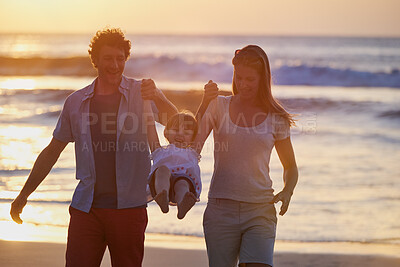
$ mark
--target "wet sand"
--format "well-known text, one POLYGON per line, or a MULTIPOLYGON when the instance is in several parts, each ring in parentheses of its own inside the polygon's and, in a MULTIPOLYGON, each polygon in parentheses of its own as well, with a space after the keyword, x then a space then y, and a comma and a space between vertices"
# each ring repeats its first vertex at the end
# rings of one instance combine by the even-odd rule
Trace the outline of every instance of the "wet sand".
MULTIPOLYGON (((360 244, 348 244, 332 243, 328 244, 312 243, 295 243, 277 242, 276 251, 274 261, 276 267, 303 266, 352 266, 382 266, 391 267, 400 266, 400 257, 395 255, 400 250, 400 246, 388 245, 360 244)), ((143 267, 164 266, 168 266, 185 267, 183 266, 201 267, 208 266, 207 261, 207 256, 203 238, 148 234, 146 244, 143 267)), ((64 266, 65 244, 54 243, 34 242, 4 241, 0 239, 0 266, 9 267, 36 266, 49 267, 64 266)), ((102 267, 106 267, 111 266, 108 250, 103 259, 102 267)))

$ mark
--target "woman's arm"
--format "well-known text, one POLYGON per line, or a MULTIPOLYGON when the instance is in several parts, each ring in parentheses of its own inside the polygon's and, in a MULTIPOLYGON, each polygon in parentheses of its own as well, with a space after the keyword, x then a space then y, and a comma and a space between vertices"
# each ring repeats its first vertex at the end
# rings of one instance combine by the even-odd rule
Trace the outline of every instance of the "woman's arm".
POLYGON ((202 101, 197 111, 195 116, 198 122, 199 121, 200 122, 207 109, 210 102, 218 96, 218 89, 219 91, 217 84, 210 80, 204 87, 204 92, 203 96, 202 101))
POLYGON ((276 203, 282 201, 281 209, 279 214, 284 215, 288 209, 288 208, 293 192, 298 180, 298 170, 293 149, 290 137, 280 140, 275 142, 275 147, 281 162, 283 166, 284 170, 283 174, 284 186, 283 190, 274 196, 273 202, 276 203))
MULTIPOLYGON (((210 133, 213 128, 214 119, 213 118, 213 114, 214 110, 210 110, 213 108, 208 108, 210 109, 207 109, 199 122, 199 129, 195 139, 193 143, 193 146, 195 150, 198 154, 200 154, 206 140, 210 133)), ((210 103, 210 107, 217 104, 217 99, 215 99, 213 104, 213 102, 210 103)))
POLYGON ((145 124, 146 125, 147 137, 151 152, 155 150, 160 147, 160 145, 158 135, 156 130, 154 117, 153 112, 151 105, 151 101, 149 100, 144 100, 143 103, 143 112, 145 124))

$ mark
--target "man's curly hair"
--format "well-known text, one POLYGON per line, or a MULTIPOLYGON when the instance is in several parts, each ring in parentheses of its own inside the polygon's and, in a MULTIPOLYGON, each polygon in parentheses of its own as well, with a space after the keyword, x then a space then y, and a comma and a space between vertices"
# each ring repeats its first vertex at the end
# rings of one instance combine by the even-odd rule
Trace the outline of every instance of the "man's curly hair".
POLYGON ((89 47, 90 47, 88 51, 90 55, 93 66, 97 68, 94 63, 94 59, 98 57, 102 46, 106 45, 114 47, 119 47, 123 49, 125 53, 125 61, 130 57, 131 42, 125 38, 124 34, 120 28, 105 28, 105 29, 97 31, 91 40, 89 47))

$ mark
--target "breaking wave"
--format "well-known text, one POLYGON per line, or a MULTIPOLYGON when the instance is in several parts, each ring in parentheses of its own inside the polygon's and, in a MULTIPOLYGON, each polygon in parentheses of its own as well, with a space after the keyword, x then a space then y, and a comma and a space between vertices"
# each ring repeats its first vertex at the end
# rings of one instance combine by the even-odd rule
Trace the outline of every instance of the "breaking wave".
MULTIPOLYGON (((325 66, 311 66, 306 64, 294 65, 284 65, 273 68, 272 72, 274 83, 280 85, 300 85, 323 86, 362 87, 383 87, 400 88, 400 69, 394 68, 387 72, 375 72, 363 71, 352 69, 342 69, 325 66)), ((150 55, 148 56, 134 57, 128 60, 125 70, 126 76, 139 77, 151 77, 159 80, 175 82, 182 82, 186 81, 193 82, 197 81, 202 82, 212 79, 219 82, 231 82, 233 71, 231 64, 222 62, 215 63, 203 62, 187 62, 183 58, 166 56, 156 56, 150 55)), ((0 75, 6 76, 13 75, 51 75, 74 76, 95 76, 96 72, 91 65, 90 59, 86 57, 54 58, 42 58, 38 57, 28 58, 22 58, 0 57, 0 75)))

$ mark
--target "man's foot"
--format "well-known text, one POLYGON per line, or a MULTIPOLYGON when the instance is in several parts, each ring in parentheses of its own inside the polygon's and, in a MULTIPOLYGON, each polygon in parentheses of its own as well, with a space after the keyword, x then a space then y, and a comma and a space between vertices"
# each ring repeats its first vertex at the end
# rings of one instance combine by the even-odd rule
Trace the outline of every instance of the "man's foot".
POLYGON ((177 204, 178 212, 179 213, 177 215, 178 219, 183 219, 189 210, 193 207, 196 202, 196 198, 194 194, 190 192, 186 192, 181 202, 177 204))
POLYGON ((163 191, 155 196, 154 199, 156 202, 160 207, 163 213, 168 213, 169 209, 169 203, 168 194, 166 190, 163 190, 163 191))

